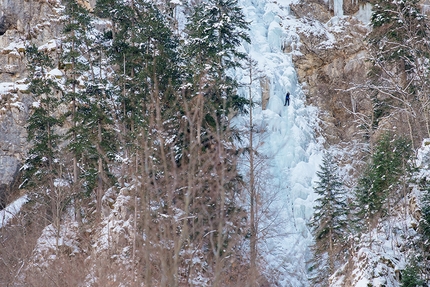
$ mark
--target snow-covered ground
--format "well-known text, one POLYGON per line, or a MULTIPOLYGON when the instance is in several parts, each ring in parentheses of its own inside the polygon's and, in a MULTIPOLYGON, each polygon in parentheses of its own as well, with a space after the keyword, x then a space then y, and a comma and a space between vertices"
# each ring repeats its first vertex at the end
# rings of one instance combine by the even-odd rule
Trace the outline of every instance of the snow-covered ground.
MULTIPOLYGON (((286 0, 274 2, 270 1, 241 0, 240 4, 244 9, 246 20, 250 22, 250 33, 252 44, 244 47, 247 54, 257 62, 254 73, 255 77, 251 86, 252 99, 256 104, 253 110, 253 121, 256 132, 254 146, 263 143, 257 150, 267 158, 265 168, 267 182, 262 197, 271 198, 270 209, 271 216, 260 223, 259 229, 262 233, 266 227, 271 225, 271 232, 259 242, 259 252, 267 263, 267 272, 277 275, 280 286, 308 286, 307 277, 307 262, 311 256, 309 246, 312 242, 312 237, 306 224, 312 215, 315 196, 312 185, 321 160, 321 143, 314 134, 318 121, 316 108, 305 104, 305 96, 298 81, 292 60, 293 53, 299 53, 296 49, 300 44, 296 29, 300 24, 290 13, 289 5, 292 1, 286 0), (262 98, 264 82, 268 83, 270 97, 266 109, 262 109, 262 98), (289 91, 291 95, 289 106, 284 106, 285 95, 289 91), (283 49, 288 46, 289 53, 284 53, 283 49)), ((245 131, 249 128, 249 115, 233 119, 233 125, 245 131)), ((243 84, 249 83, 248 71, 241 71, 237 76, 243 84)), ((249 97, 248 86, 241 91, 243 96, 249 97)), ((244 163, 243 172, 248 172, 244 163)))
POLYGON ((27 202, 27 195, 24 195, 11 203, 6 207, 4 209, 0 210, 0 228, 2 228, 7 225, 8 222, 20 211, 22 206, 27 202))

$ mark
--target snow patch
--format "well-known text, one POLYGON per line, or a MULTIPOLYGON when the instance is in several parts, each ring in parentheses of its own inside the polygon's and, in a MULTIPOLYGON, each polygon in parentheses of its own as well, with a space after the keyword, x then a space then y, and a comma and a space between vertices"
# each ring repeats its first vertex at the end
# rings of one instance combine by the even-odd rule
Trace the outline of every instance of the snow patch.
POLYGON ((10 220, 19 213, 22 207, 27 201, 27 195, 24 195, 14 201, 2 210, 0 210, 0 228, 2 228, 7 225, 10 220))
POLYGON ((56 50, 59 45, 58 46, 57 40, 53 39, 51 40, 49 40, 48 43, 45 44, 38 47, 38 51, 51 52, 56 50))
POLYGON ((66 250, 71 255, 80 253, 81 251, 79 247, 78 224, 77 222, 64 222, 57 228, 52 224, 47 226, 43 229, 42 234, 37 241, 36 246, 34 250, 34 254, 32 258, 32 263, 38 265, 38 267, 42 267, 49 268, 50 261, 55 260, 58 248, 63 246, 62 250, 66 250))

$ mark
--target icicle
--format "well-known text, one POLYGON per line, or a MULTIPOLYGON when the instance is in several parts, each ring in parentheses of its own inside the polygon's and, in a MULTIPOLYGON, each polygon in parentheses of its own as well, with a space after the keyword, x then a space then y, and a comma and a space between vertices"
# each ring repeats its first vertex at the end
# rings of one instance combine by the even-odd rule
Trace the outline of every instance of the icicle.
POLYGON ((343 16, 343 0, 333 0, 334 16, 338 16, 339 17, 343 16))

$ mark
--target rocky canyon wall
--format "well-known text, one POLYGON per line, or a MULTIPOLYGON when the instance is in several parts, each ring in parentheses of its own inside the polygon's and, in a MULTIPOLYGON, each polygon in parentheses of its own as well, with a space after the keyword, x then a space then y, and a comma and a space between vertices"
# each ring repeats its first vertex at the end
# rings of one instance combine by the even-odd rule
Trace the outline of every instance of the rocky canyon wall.
POLYGON ((293 14, 308 26, 313 26, 317 28, 312 32, 308 30, 298 31, 301 43, 299 55, 295 54, 293 59, 297 70, 298 75, 307 95, 309 103, 320 107, 321 111, 322 127, 328 144, 334 144, 344 141, 349 141, 363 131, 358 128, 356 114, 368 115, 371 110, 371 103, 368 96, 359 92, 355 87, 365 82, 370 66, 366 60, 368 57, 366 47, 365 38, 370 29, 365 19, 359 17, 360 7, 364 8, 365 4, 344 3, 344 18, 333 18, 333 11, 328 4, 310 0, 302 2, 291 7, 293 14))
POLYGON ((27 93, 25 47, 30 43, 40 46, 44 45, 48 49, 55 50, 55 39, 60 34, 61 28, 59 24, 60 3, 55 0, 41 0, 37 1, 19 0, 0 0, 0 207, 9 200, 10 191, 16 183, 19 170, 28 150, 25 125, 32 102, 32 97, 27 93))

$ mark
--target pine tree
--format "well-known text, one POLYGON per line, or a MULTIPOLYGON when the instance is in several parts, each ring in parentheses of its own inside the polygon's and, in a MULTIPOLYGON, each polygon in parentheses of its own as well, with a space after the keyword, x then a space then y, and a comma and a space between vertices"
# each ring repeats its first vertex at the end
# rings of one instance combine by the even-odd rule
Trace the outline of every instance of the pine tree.
POLYGON ((235 193, 240 189, 240 182, 235 165, 236 154, 230 143, 233 135, 230 129, 228 117, 232 111, 244 111, 244 105, 249 101, 236 95, 237 82, 227 74, 242 64, 247 55, 236 50, 242 41, 250 42, 246 33, 248 28, 243 14, 236 1, 211 0, 199 4, 193 9, 186 28, 187 36, 184 49, 185 71, 184 97, 189 106, 186 110, 187 118, 192 119, 189 123, 188 133, 195 136, 190 138, 190 147, 195 139, 200 150, 196 150, 197 154, 196 171, 200 171, 195 176, 203 179, 203 188, 198 192, 193 211, 198 218, 196 231, 209 228, 217 231, 203 238, 198 233, 192 234, 204 242, 210 247, 214 265, 214 286, 221 285, 221 275, 225 270, 226 266, 224 261, 237 244, 234 240, 232 225, 227 224, 237 219, 242 212, 235 193), (219 154, 212 159, 213 163, 208 170, 204 159, 214 152, 219 154), (214 173, 220 174, 219 178, 212 177, 214 173), (212 216, 201 216, 207 214, 212 216))
POLYGON ((63 132, 61 128, 63 121, 63 116, 58 108, 62 91, 59 84, 62 80, 49 73, 54 66, 49 56, 35 46, 31 46, 26 48, 26 53, 28 61, 29 77, 30 82, 29 89, 35 100, 33 104, 33 110, 28 120, 27 133, 28 131, 28 140, 31 146, 29 153, 24 166, 24 187, 31 187, 32 193, 31 192, 32 199, 46 208, 46 217, 54 226, 57 231, 56 239, 58 240, 59 235, 61 215, 65 208, 69 197, 68 187, 70 183, 66 166, 64 154, 64 141, 63 132))
POLYGON ((402 271, 401 286, 404 287, 412 287, 423 286, 424 281, 420 278, 419 273, 420 271, 418 265, 415 261, 412 261, 407 264, 406 268, 402 271))
POLYGON ((429 187, 427 182, 426 180, 425 186, 426 184, 426 189, 421 200, 421 217, 419 225, 420 229, 419 228, 420 232, 424 246, 427 246, 430 241, 430 196, 429 187))
MULTIPOLYGON (((243 14, 236 0, 212 0, 203 2, 195 8, 186 28, 188 35, 184 58, 186 59, 190 69, 189 75, 194 78, 187 81, 194 84, 192 96, 197 96, 197 101, 203 111, 200 116, 203 127, 215 127, 215 121, 222 122, 228 115, 230 111, 243 111, 247 100, 236 95, 237 82, 227 75, 227 71, 239 67, 247 56, 236 49, 242 41, 250 43, 247 33, 248 27, 243 14)), ((202 133, 198 131, 199 136, 202 133)))
POLYGON ((78 128, 79 122, 78 117, 78 108, 80 104, 80 84, 81 78, 89 69, 87 62, 81 52, 82 48, 84 44, 87 31, 90 27, 90 18, 87 11, 74 0, 68 0, 64 2, 65 8, 64 27, 62 33, 63 36, 61 50, 62 53, 60 67, 64 69, 66 78, 65 89, 65 96, 63 100, 69 109, 67 116, 71 124, 71 128, 67 130, 68 147, 73 156, 73 179, 74 193, 77 194, 79 193, 78 179, 79 175, 78 162, 81 158, 80 151, 85 147, 77 141, 84 138, 78 134, 78 128))
MULTIPOLYGON (((404 0, 395 2, 383 0, 380 0, 375 3, 371 19, 373 30, 369 37, 372 45, 382 45, 384 48, 379 50, 383 60, 388 61, 395 61, 408 58, 411 60, 417 60, 412 56, 414 52, 425 52, 419 48, 424 48, 427 44, 419 39, 413 39, 419 42, 408 43, 413 45, 414 50, 405 49, 401 44, 406 44, 411 38, 413 32, 413 36, 425 37, 428 32, 425 16, 420 13, 419 1, 415 0, 404 0)), ((412 70, 406 70, 412 72, 412 70)))
MULTIPOLYGON (((120 107, 118 111, 118 117, 123 126, 121 135, 127 158, 136 156, 136 148, 140 146, 137 137, 143 131, 148 132, 151 117, 146 112, 154 112, 154 120, 161 122, 169 123, 170 134, 178 129, 177 121, 172 121, 172 117, 177 117, 182 105, 176 104, 181 76, 179 72, 180 63, 178 56, 178 39, 172 32, 169 23, 154 4, 147 1, 136 0, 126 3, 119 1, 98 1, 98 10, 104 15, 109 15, 113 22, 112 45, 107 52, 110 64, 118 66, 116 77, 113 82, 117 83, 113 89, 120 107)), ((106 33, 107 37, 112 34, 106 33)))
POLYGON ((377 144, 371 157, 371 161, 367 166, 359 180, 355 193, 358 208, 357 212, 357 216, 367 224, 366 228, 371 228, 372 222, 376 214, 386 216, 390 211, 392 199, 403 195, 394 194, 399 188, 401 177, 411 171, 411 169, 409 161, 412 155, 411 143, 404 138, 400 138, 392 140, 392 136, 387 133, 382 135, 377 144))
POLYGON ((391 172, 394 167, 392 164, 392 158, 390 153, 391 147, 390 139, 386 133, 379 141, 372 156, 372 164, 368 165, 364 173, 363 177, 360 178, 356 193, 359 204, 362 208, 360 212, 368 221, 378 212, 384 214, 386 211, 382 208, 387 198, 388 193, 388 189, 391 185, 393 181, 392 177, 395 175, 391 172))
MULTIPOLYGON (((144 271, 144 283, 149 286, 157 284, 173 286, 193 280, 194 270, 199 264, 189 258, 189 254, 204 254, 207 270, 213 278, 213 285, 222 285, 222 274, 228 272, 229 256, 233 257, 240 232, 240 220, 244 215, 237 203, 237 197, 240 190, 240 180, 236 167, 236 154, 231 142, 226 109, 221 96, 215 99, 224 106, 215 109, 211 97, 204 106, 206 115, 201 117, 200 105, 196 104, 196 91, 208 90, 208 98, 223 90, 223 95, 238 99, 232 85, 226 81, 209 81, 204 72, 192 62, 198 55, 185 56, 179 53, 179 41, 172 31, 169 20, 154 3, 141 0, 126 1, 99 1, 98 12, 110 18, 113 23, 112 33, 104 33, 112 42, 112 46, 107 50, 108 60, 116 70, 111 91, 114 95, 118 108, 117 118, 121 131, 118 135, 124 147, 120 154, 127 161, 122 172, 123 181, 134 187, 135 201, 141 203, 135 211, 137 233, 131 257, 144 271), (204 141, 201 141, 203 124, 210 128, 204 130, 204 141), (143 252, 135 252, 138 245, 143 247, 143 252), (186 276, 180 275, 181 270, 189 270, 186 276), (150 254, 160 254, 156 261, 150 254), (169 246, 158 244, 153 242, 166 242, 169 246)), ((235 47, 230 49, 229 56, 223 57, 231 62, 230 68, 237 64, 232 59, 240 42, 224 35, 230 42, 235 41, 235 47)), ((212 79, 227 79, 225 67, 210 70, 212 79)), ((199 52, 202 56, 210 52, 212 56, 208 61, 212 63, 215 56, 205 45, 199 52)), ((208 25, 208 29, 215 28, 208 25)))
POLYGON ((26 168, 28 181, 43 181, 46 175, 49 175, 54 170, 53 165, 54 165, 60 139, 60 135, 56 132, 62 123, 61 117, 56 111, 59 104, 59 98, 54 95, 60 91, 59 85, 48 73, 54 66, 49 56, 39 50, 34 45, 26 48, 26 54, 28 59, 29 77, 30 81, 29 90, 35 98, 35 102, 33 105, 33 112, 29 117, 27 129, 28 133, 28 139, 31 143, 33 147, 30 152, 26 162, 26 168))
POLYGON ((339 176, 337 167, 332 157, 329 153, 324 153, 322 164, 317 174, 319 180, 316 184, 315 191, 319 196, 316 202, 314 215, 310 224, 312 228, 312 232, 315 238, 315 243, 313 247, 315 260, 314 267, 317 271, 314 279, 314 283, 323 284, 318 286, 324 286, 324 283, 319 281, 324 278, 326 279, 334 272, 334 268, 337 257, 337 253, 343 245, 347 231, 347 212, 346 196, 342 188, 343 185, 339 176), (327 265, 323 264, 326 259, 327 265))
POLYGON ((184 212, 188 217, 191 199, 182 193, 188 189, 184 187, 184 181, 192 175, 180 171, 178 167, 185 169, 183 150, 187 148, 183 141, 183 102, 178 93, 181 76, 179 72, 180 64, 177 51, 178 41, 173 34, 165 18, 154 4, 147 1, 136 0, 126 3, 117 1, 109 11, 120 11, 111 14, 114 28, 112 46, 107 52, 110 62, 119 68, 114 82, 119 84, 112 90, 116 95, 117 103, 121 108, 117 116, 121 129, 120 139, 124 147, 122 156, 128 160, 127 166, 122 172, 123 181, 135 185, 135 201, 141 200, 142 206, 134 212, 139 219, 136 224, 136 228, 140 227, 145 239, 140 244, 145 246, 142 252, 136 252, 139 237, 134 241, 132 259, 144 264, 145 271, 144 280, 146 285, 151 286, 155 280, 161 280, 162 284, 168 286, 176 286, 181 279, 178 275, 178 269, 182 259, 179 253, 195 252, 185 250, 189 245, 184 243, 189 240, 188 230, 192 222, 174 220, 178 212, 184 212), (159 262, 153 262, 149 255, 153 253, 162 254, 159 262), (170 242, 173 246, 167 249, 159 244, 151 244, 160 241, 170 242), (153 267, 158 268, 164 265, 162 273, 155 274, 153 267), (166 215, 154 224, 154 219, 159 214, 166 215))
POLYGON ((88 11, 74 0, 66 0, 65 5, 65 15, 62 61, 66 72, 66 92, 64 100, 69 108, 67 118, 71 124, 71 128, 67 130, 68 147, 73 156, 73 178, 75 193, 77 200, 85 194, 89 195, 94 191, 97 204, 97 216, 100 217, 101 211, 101 200, 104 190, 113 184, 112 180, 108 179, 109 173, 107 167, 112 158, 116 148, 116 142, 112 129, 113 121, 111 103, 106 80, 106 76, 102 62, 103 44, 103 39, 97 34, 92 25, 92 19, 88 11))

